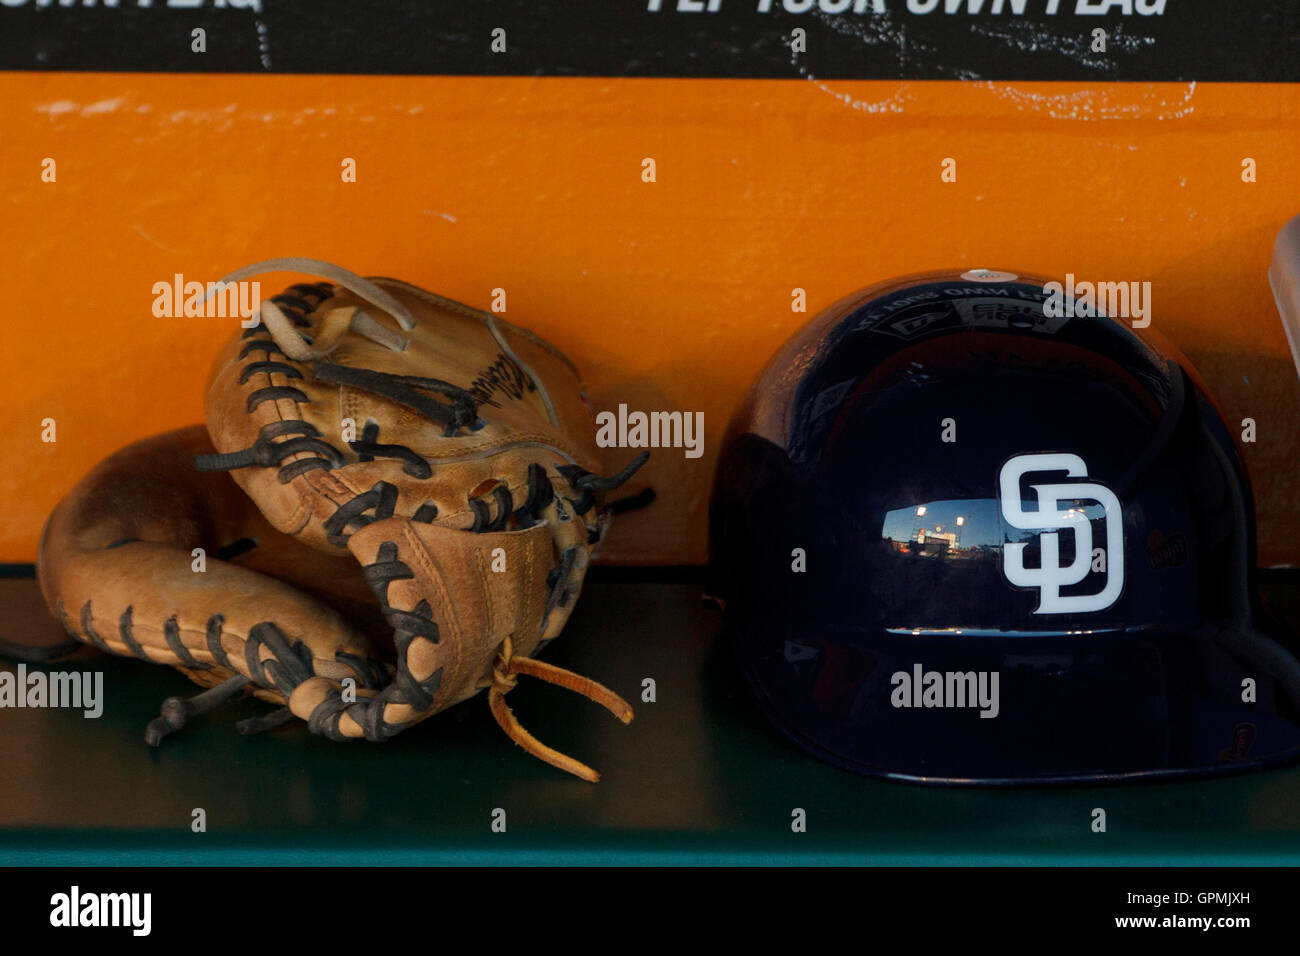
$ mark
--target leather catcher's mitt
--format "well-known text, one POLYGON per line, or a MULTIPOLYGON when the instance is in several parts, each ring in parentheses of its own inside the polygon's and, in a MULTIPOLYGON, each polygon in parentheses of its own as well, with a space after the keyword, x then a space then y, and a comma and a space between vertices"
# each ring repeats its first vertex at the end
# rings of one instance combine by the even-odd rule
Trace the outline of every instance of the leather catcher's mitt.
POLYGON ((132 444, 96 467, 50 515, 37 566, 45 600, 73 636, 107 651, 172 665, 209 690, 188 700, 169 699, 145 736, 154 745, 186 721, 247 688, 281 709, 241 724, 241 732, 259 732, 299 718, 330 739, 382 740, 486 688, 497 723, 528 752, 587 780, 599 779, 592 769, 540 743, 519 726, 503 699, 522 673, 582 692, 628 723, 632 708, 608 688, 532 657, 564 627, 578 597, 592 549, 608 525, 603 493, 625 481, 646 460, 644 453, 611 479, 600 477, 594 427, 576 371, 560 352, 523 328, 393 279, 366 279, 314 259, 259 262, 222 281, 273 271, 300 272, 333 281, 297 285, 261 304, 261 323, 236 335, 216 360, 207 396, 208 436, 198 426, 132 444))

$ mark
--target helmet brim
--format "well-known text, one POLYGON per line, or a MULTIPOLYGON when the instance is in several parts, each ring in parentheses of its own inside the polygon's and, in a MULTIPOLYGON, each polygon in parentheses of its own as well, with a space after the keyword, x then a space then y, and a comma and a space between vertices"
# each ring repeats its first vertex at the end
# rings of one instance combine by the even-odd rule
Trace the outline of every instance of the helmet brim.
POLYGON ((833 632, 814 637, 741 627, 732 621, 731 640, 745 642, 741 666, 764 715, 792 741, 821 760, 865 775, 934 785, 999 786, 1099 783, 1232 773, 1286 762, 1300 756, 1300 662, 1284 644, 1249 625, 1236 624, 1181 632, 1034 635, 1019 654, 1014 635, 833 632))

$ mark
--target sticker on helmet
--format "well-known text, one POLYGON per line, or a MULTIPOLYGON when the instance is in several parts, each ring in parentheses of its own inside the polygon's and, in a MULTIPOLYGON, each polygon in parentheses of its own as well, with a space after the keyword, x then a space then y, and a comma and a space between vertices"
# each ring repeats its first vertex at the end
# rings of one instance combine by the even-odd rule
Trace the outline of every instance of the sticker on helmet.
POLYGON ((1083 613, 1101 611, 1115 604, 1124 586, 1124 551, 1122 535, 1122 511, 1118 497, 1108 488, 1096 482, 1080 481, 1029 485, 1036 496, 1037 510, 1024 511, 1020 479, 1031 472, 1065 472, 1069 478, 1087 479, 1087 466, 1081 457, 1070 453, 1023 454, 1006 461, 998 475, 1002 516, 1013 528, 1039 532, 1040 567, 1026 567, 1024 558, 1027 542, 1009 542, 1003 545, 1003 573, 1013 586, 1039 589, 1039 603, 1035 614, 1083 613), (1094 552, 1092 519, 1087 513, 1086 501, 1094 502, 1104 511, 1106 546, 1094 552), (1104 573, 1105 585, 1096 593, 1062 595, 1060 589, 1081 583, 1092 572, 1104 573), (1060 565, 1060 531, 1073 532, 1074 556, 1068 567, 1060 565), (1071 504, 1061 509, 1063 501, 1071 504))
POLYGON ((1008 282, 1015 281, 1018 277, 1016 273, 986 269, 975 269, 963 273, 961 277, 967 280, 985 282, 1008 282))

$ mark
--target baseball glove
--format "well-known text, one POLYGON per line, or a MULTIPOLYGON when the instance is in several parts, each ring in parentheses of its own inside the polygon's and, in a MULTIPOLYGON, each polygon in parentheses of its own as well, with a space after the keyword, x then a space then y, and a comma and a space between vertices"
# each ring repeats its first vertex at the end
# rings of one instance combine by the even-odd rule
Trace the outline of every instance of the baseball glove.
POLYGON ((602 499, 645 462, 644 452, 614 477, 600 477, 593 422, 576 371, 557 348, 498 318, 393 279, 366 279, 318 260, 265 261, 232 274, 225 283, 272 271, 303 273, 332 281, 296 285, 261 304, 260 322, 238 333, 217 357, 207 395, 207 434, 198 426, 149 439, 122 450, 95 468, 51 514, 42 538, 37 570, 45 600, 73 636, 106 651, 172 665, 209 690, 187 700, 170 698, 145 735, 152 746, 192 717, 246 690, 281 708, 240 725, 241 732, 259 732, 299 718, 328 738, 380 741, 486 688, 494 718, 513 740, 535 756, 590 781, 599 779, 592 769, 538 742, 519 725, 503 698, 523 673, 584 693, 628 723, 631 707, 606 687, 533 658, 558 633, 574 608, 592 550, 606 530, 611 509, 602 499))

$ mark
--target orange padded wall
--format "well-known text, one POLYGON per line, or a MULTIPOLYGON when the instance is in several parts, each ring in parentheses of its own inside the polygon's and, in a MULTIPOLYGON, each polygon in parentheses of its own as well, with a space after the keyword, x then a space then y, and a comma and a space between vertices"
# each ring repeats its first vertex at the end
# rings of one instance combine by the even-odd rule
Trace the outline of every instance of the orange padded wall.
MULTIPOLYGON (((1068 84, 156 75, 5 73, 0 81, 0 165, 5 343, 0 388, 0 561, 31 561, 47 511, 98 458, 137 437, 201 419, 205 374, 231 320, 152 317, 152 285, 177 273, 205 282, 258 258, 296 254, 328 259, 365 274, 392 274, 483 308, 496 287, 507 291, 507 318, 533 328, 566 350, 583 371, 596 408, 703 411, 706 454, 692 461, 673 448, 656 452, 644 475, 660 494, 652 508, 619 519, 602 557, 622 563, 696 563, 706 556, 706 508, 713 464, 728 416, 766 356, 813 313, 853 289, 893 275, 959 264, 1153 283, 1154 325, 1188 353, 1217 393, 1231 423, 1254 417, 1259 439, 1244 448, 1258 498, 1260 555, 1265 565, 1300 561, 1300 506, 1294 493, 1300 434, 1300 387, 1264 277, 1275 232, 1300 209, 1300 85, 1068 84), (792 289, 807 290, 808 314, 791 312, 792 289), (344 157, 357 161, 357 183, 340 181, 344 157), (940 163, 956 159, 957 183, 941 182, 940 163), (1245 157, 1258 163, 1258 183, 1241 182, 1245 157), (56 419, 57 442, 41 442, 41 421, 56 419), (41 182, 43 159, 56 160, 56 183, 41 182), (642 182, 642 159, 655 159, 657 182, 642 182)), ((613 449, 607 465, 617 469, 633 452, 613 449)))

